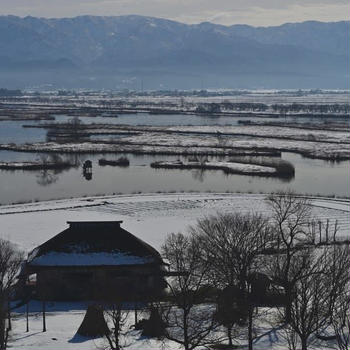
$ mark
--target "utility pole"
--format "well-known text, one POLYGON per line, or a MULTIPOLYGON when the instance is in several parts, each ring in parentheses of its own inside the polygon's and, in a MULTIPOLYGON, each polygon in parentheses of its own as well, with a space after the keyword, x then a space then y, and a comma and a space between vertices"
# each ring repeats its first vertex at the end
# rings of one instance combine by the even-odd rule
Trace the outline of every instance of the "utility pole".
POLYGON ((29 332, 29 301, 26 305, 26 332, 29 332))
POLYGON ((42 300, 42 306, 43 322, 43 332, 46 332, 46 304, 45 300, 42 300))

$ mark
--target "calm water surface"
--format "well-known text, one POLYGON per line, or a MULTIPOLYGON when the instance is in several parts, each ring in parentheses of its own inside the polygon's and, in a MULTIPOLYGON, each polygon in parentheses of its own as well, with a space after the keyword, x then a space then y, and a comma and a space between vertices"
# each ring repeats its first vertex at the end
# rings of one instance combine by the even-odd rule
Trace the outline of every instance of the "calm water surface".
MULTIPOLYGON (((81 121, 85 124, 100 123, 112 124, 129 125, 134 126, 138 125, 153 126, 200 125, 238 125, 238 120, 250 120, 253 122, 259 121, 286 122, 295 122, 296 118, 291 117, 271 118, 266 118, 239 116, 232 117, 226 116, 209 116, 187 115, 180 114, 172 115, 167 114, 161 115, 151 115, 147 113, 138 113, 136 114, 121 114, 116 117, 80 117, 81 121)), ((22 125, 34 125, 52 123, 52 121, 0 121, 0 143, 8 143, 41 142, 46 141, 46 130, 39 128, 23 128, 22 125)), ((72 119, 72 116, 64 115, 55 115, 55 122, 64 123, 72 119)), ((319 122, 319 119, 311 118, 300 118, 296 121, 300 123, 311 122, 319 122)))
MULTIPOLYGON (((98 160, 103 155, 86 155, 82 156, 72 155, 69 160, 76 163, 76 167, 61 172, 47 171, 10 171, 0 170, 0 203, 4 204, 22 201, 43 200, 55 198, 68 198, 77 196, 118 193, 152 192, 163 191, 211 191, 216 192, 235 191, 268 192, 285 189, 292 189, 300 193, 346 196, 350 196, 350 183, 349 176, 350 162, 333 163, 324 161, 304 158, 299 155, 290 153, 283 153, 282 158, 291 162, 295 167, 295 178, 288 181, 275 178, 268 178, 237 175, 225 175, 222 171, 176 170, 152 169, 150 163, 157 160, 177 159, 177 156, 143 156, 127 155, 130 161, 130 167, 124 168, 107 166, 103 167, 98 165, 98 160), (81 163, 88 158, 93 162, 91 181, 84 178, 81 163)), ((113 122, 134 125, 140 124, 147 125, 235 125, 240 118, 224 117, 209 117, 180 115, 176 116, 170 115, 126 114, 116 118, 110 117, 82 118, 84 122, 113 122)), ((13 142, 19 143, 28 142, 45 141, 47 132, 43 129, 32 129, 22 128, 23 122, 11 122, 0 122, 0 143, 13 142)), ((21 161, 38 159, 41 155, 21 152, 0 151, 0 161, 21 161)), ((115 159, 121 156, 109 154, 104 157, 110 159, 115 159)), ((61 116, 56 119, 63 122, 71 117, 61 116)), ((36 122, 25 122, 31 124, 36 122)))
MULTIPOLYGON (((118 193, 152 192, 163 191, 204 191, 223 192, 227 191, 258 192, 268 192, 285 189, 292 189, 300 193, 346 196, 350 196, 349 190, 350 186, 349 177, 350 162, 331 163, 320 160, 312 160, 290 153, 284 153, 282 158, 292 162, 295 167, 295 178, 289 181, 275 178, 268 178, 237 175, 225 175, 222 171, 174 170, 153 169, 148 165, 154 160, 175 159, 179 157, 158 157, 127 155, 131 165, 127 168, 104 166, 98 166, 98 160, 102 155, 84 155, 83 157, 75 156, 70 160, 83 161, 88 158, 93 161, 92 172, 92 179, 88 181, 84 178, 81 165, 75 168, 60 172, 48 171, 0 171, 0 204, 22 201, 41 200, 56 198, 68 198, 77 196, 118 193)), ((20 158, 27 159, 28 154, 19 153, 20 158)), ((121 155, 109 155, 105 158, 114 159, 121 155)), ((0 152, 2 158, 4 152, 0 152)))

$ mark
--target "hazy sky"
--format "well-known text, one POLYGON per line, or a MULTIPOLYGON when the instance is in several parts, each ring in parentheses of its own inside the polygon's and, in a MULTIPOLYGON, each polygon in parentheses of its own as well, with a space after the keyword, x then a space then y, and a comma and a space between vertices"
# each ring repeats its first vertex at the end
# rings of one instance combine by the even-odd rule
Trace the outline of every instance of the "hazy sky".
POLYGON ((298 22, 308 20, 330 21, 349 20, 350 16, 350 0, 0 0, 0 14, 6 15, 11 14, 20 16, 61 17, 70 17, 89 14, 94 15, 118 15, 135 14, 166 18, 188 23, 197 23, 205 21, 229 25, 239 23, 264 26, 271 25, 276 25, 287 22, 298 22))

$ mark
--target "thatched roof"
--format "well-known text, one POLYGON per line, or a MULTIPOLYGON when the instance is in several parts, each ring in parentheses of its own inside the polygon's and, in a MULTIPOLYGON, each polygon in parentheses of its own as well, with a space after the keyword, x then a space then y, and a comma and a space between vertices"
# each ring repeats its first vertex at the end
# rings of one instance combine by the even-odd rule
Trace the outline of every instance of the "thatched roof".
POLYGON ((160 254, 152 247, 129 232, 120 227, 121 221, 86 221, 82 222, 68 222, 69 228, 63 231, 33 250, 28 257, 28 266, 77 266, 124 265, 157 264, 163 264, 160 254))

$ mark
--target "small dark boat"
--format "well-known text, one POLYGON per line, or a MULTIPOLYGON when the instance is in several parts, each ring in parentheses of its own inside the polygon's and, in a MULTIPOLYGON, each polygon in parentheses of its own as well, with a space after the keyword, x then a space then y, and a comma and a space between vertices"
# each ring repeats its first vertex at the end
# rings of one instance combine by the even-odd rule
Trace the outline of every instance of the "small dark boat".
POLYGON ((124 157, 121 157, 116 160, 108 160, 103 158, 98 160, 99 165, 102 166, 108 165, 113 166, 120 166, 125 167, 129 166, 130 163, 128 158, 124 157))

